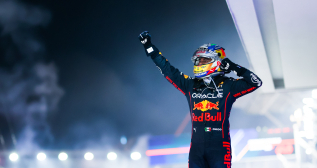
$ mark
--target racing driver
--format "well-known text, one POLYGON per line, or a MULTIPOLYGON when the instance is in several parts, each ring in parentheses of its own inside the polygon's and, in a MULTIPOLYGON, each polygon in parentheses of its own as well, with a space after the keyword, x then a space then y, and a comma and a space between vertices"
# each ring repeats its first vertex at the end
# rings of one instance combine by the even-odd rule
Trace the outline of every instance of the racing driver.
POLYGON ((138 38, 144 46, 146 55, 150 56, 165 78, 182 93, 186 96, 189 105, 192 124, 192 132, 188 164, 189 168, 231 168, 231 144, 229 128, 230 127, 229 118, 232 106, 236 99, 253 91, 260 87, 263 84, 259 77, 249 70, 234 63, 227 58, 223 48, 215 44, 205 44, 201 46, 196 50, 191 59, 194 64, 194 78, 187 76, 171 65, 169 62, 151 42, 151 35, 146 31, 140 34, 138 38), (226 77, 225 74, 232 72, 243 78, 237 79, 226 77))

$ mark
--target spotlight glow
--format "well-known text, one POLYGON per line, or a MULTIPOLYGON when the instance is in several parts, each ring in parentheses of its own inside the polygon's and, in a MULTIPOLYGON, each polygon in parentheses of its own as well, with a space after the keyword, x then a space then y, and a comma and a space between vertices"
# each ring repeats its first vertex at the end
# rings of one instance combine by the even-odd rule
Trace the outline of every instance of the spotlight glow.
POLYGON ((295 120, 300 120, 302 117, 302 110, 300 109, 296 109, 298 110, 295 110, 294 114, 295 120))
POLYGON ((37 159, 41 161, 45 160, 46 158, 46 157, 45 153, 38 153, 37 155, 37 159))
POLYGON ((18 154, 14 153, 11 153, 9 156, 10 161, 14 162, 18 160, 19 157, 18 154))
POLYGON ((84 155, 84 158, 87 160, 91 160, 95 157, 94 156, 92 153, 88 152, 84 155))
POLYGON ((309 106, 313 106, 314 104, 315 103, 313 98, 303 98, 303 100, 302 100, 304 104, 308 105, 309 106))
POLYGON ((120 139, 121 144, 124 145, 127 143, 127 138, 124 136, 123 135, 120 139))
POLYGON ((132 152, 130 156, 132 160, 139 160, 141 158, 141 154, 138 152, 133 152, 133 154, 132 152))
POLYGON ((312 149, 306 149, 305 153, 308 155, 312 154, 312 149))
POLYGON ((303 105, 303 112, 306 118, 308 118, 312 119, 316 116, 315 115, 313 111, 309 106, 305 105, 304 107, 303 105))
POLYGON ((257 126, 256 129, 257 132, 261 132, 261 127, 259 126, 257 126))
POLYGON ((117 154, 113 152, 111 152, 107 154, 107 158, 110 160, 116 160, 117 156, 117 154))
POLYGON ((68 156, 66 153, 63 152, 58 155, 59 160, 63 161, 67 160, 68 156))

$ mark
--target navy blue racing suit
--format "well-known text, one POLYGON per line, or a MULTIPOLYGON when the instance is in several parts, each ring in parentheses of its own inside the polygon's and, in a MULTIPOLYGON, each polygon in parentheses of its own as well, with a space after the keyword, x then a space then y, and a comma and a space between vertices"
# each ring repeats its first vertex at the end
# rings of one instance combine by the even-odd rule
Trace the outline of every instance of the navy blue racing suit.
POLYGON ((231 168, 231 153, 230 128, 229 117, 232 106, 236 99, 257 89, 262 85, 262 81, 252 72, 242 67, 237 71, 237 75, 244 78, 239 79, 229 78, 223 75, 217 76, 212 79, 215 81, 207 85, 201 80, 196 78, 192 78, 184 74, 172 66, 166 58, 157 50, 150 56, 165 78, 181 92, 186 96, 189 106, 192 124, 192 132, 188 164, 190 168, 203 168, 207 167, 214 168, 231 168))

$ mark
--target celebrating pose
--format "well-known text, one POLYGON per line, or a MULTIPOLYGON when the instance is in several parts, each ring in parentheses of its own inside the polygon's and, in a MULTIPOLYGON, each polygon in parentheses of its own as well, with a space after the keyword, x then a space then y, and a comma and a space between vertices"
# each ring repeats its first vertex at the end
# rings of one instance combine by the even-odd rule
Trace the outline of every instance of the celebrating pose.
POLYGON ((169 62, 151 42, 151 35, 146 31, 139 34, 139 39, 144 46, 146 55, 150 56, 165 78, 181 92, 186 96, 189 105, 192 124, 192 134, 188 162, 189 168, 231 168, 231 151, 230 128, 229 117, 232 106, 236 99, 253 91, 260 87, 263 84, 259 77, 249 70, 234 63, 227 58, 223 48, 215 44, 205 44, 201 46, 196 50, 191 59, 194 64, 194 79, 184 74, 170 64, 169 62), (232 71, 238 76, 244 78, 236 79, 227 77, 224 75, 231 72, 232 71))

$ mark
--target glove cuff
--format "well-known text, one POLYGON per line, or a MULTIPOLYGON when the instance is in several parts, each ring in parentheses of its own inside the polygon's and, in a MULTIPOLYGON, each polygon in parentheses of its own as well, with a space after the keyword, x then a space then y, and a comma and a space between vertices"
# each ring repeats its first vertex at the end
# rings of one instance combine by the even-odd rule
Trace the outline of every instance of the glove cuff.
POLYGON ((148 44, 144 45, 145 51, 147 56, 149 56, 159 53, 159 52, 158 48, 154 45, 150 43, 151 44, 148 44))

